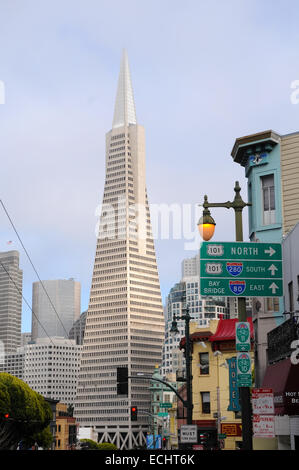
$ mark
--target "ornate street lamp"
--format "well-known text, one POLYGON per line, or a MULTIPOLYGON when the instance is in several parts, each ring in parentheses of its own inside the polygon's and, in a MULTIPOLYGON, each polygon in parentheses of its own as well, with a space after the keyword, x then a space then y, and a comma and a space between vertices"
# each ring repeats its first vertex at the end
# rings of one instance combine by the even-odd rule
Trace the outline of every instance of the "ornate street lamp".
MULTIPOLYGON (((249 202, 244 202, 240 194, 241 188, 238 181, 236 180, 234 189, 235 193, 235 197, 233 201, 229 201, 221 203, 209 203, 206 195, 204 196, 203 211, 203 215, 197 224, 201 235, 204 240, 208 241, 212 238, 216 224, 208 209, 210 207, 223 207, 228 209, 233 208, 235 212, 235 235, 236 241, 243 241, 243 231, 242 212, 244 207, 253 205, 249 202)), ((244 450, 252 450, 252 418, 250 396, 250 391, 249 387, 240 387, 240 394, 242 417, 242 433, 244 450)), ((246 306, 246 298, 238 298, 238 321, 247 321, 246 306)))

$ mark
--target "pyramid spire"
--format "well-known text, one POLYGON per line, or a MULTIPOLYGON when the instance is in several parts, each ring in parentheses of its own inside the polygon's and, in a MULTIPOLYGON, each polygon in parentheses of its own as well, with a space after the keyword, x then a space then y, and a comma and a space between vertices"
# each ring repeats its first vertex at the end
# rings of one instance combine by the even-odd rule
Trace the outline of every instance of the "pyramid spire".
POLYGON ((129 65, 127 52, 124 48, 122 55, 120 71, 119 75, 117 92, 114 113, 112 128, 115 128, 137 123, 135 105, 132 86, 129 65))

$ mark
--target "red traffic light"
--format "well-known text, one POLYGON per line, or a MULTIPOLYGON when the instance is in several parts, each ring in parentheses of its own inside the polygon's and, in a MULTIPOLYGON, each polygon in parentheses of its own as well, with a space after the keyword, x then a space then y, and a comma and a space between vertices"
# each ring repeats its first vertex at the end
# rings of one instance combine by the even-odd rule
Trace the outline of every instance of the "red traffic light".
POLYGON ((5 413, 4 416, 5 419, 8 419, 9 417, 9 413, 5 413))
POLYGON ((131 421, 137 421, 137 408, 136 406, 132 406, 130 409, 131 413, 131 421))

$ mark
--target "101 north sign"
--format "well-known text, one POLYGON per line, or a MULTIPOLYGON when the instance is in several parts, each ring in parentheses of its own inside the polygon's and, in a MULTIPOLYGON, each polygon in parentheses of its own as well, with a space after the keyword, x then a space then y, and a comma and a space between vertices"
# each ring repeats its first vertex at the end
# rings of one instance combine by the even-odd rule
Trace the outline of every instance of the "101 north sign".
POLYGON ((282 268, 282 251, 280 243, 258 243, 236 242, 202 242, 200 249, 200 294, 203 296, 224 296, 261 297, 281 297, 283 293, 282 268))

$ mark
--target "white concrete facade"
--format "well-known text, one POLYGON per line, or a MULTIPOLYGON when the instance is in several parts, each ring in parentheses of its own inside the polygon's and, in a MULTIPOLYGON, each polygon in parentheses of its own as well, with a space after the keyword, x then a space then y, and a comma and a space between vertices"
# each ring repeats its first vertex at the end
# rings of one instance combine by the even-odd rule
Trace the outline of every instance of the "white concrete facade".
POLYGON ((23 379, 31 388, 45 397, 60 401, 66 404, 74 404, 76 393, 77 379, 80 360, 81 346, 77 345, 74 340, 66 339, 62 337, 53 337, 49 338, 39 338, 33 343, 29 344, 24 347, 24 370, 23 379))
POLYGON ((32 317, 32 341, 38 338, 42 338, 50 336, 68 337, 69 332, 76 320, 80 318, 81 296, 81 287, 80 283, 71 279, 48 280, 33 283, 32 303, 32 307, 34 314, 32 317))

